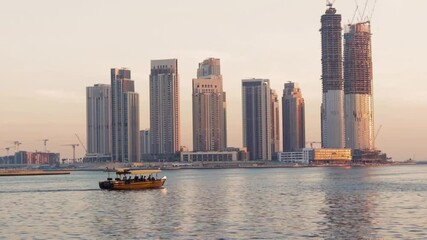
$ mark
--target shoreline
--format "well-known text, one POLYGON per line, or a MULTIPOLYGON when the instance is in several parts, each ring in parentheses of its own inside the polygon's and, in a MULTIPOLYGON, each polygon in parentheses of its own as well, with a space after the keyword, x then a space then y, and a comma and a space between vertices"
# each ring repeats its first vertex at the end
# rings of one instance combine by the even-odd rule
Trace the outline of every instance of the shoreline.
POLYGON ((336 165, 332 164, 318 165, 292 165, 276 163, 277 164, 244 163, 246 164, 214 163, 205 163, 197 165, 173 166, 167 164, 149 163, 149 164, 136 167, 127 167, 120 164, 112 166, 113 165, 104 165, 95 167, 93 166, 82 166, 74 168, 65 167, 61 167, 52 169, 52 170, 65 171, 99 171, 106 172, 106 168, 107 166, 110 172, 114 172, 114 169, 123 168, 129 168, 135 170, 149 169, 172 170, 198 170, 221 169, 255 169, 278 168, 323 168, 327 167, 332 168, 338 168, 349 169, 354 168, 377 167, 389 167, 407 165, 421 165, 423 164, 411 163, 387 163, 365 164, 348 164, 336 165))
POLYGON ((70 174, 70 171, 61 170, 55 171, 49 171, 31 170, 7 170, 5 171, 0 171, 0 177, 11 176, 30 176, 49 175, 66 175, 70 174))
POLYGON ((60 166, 41 169, 34 169, 34 166, 14 166, 15 168, 8 170, 5 168, 1 169, 6 166, 0 166, 0 176, 19 176, 52 175, 59 175, 70 174, 70 172, 85 171, 99 171, 106 172, 107 167, 110 172, 114 172, 115 169, 124 168, 129 168, 135 170, 149 169, 172 170, 190 170, 229 169, 255 169, 278 168, 328 168, 339 168, 346 169, 372 167, 387 167, 407 165, 425 165, 425 163, 408 162, 390 163, 350 164, 334 164, 312 165, 302 165, 294 164, 296 165, 283 164, 279 162, 272 163, 260 162, 207 162, 190 164, 172 163, 157 163, 154 162, 150 163, 146 163, 136 166, 132 166, 128 164, 118 163, 81 164, 75 164, 67 166, 60 166), (27 169, 24 167, 32 167, 32 169, 27 169))

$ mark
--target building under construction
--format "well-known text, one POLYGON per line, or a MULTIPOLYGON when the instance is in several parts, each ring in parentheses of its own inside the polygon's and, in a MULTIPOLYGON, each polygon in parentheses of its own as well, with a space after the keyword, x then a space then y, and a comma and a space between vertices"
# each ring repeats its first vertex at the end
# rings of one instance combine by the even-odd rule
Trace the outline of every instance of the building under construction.
POLYGON ((390 158, 375 147, 374 124, 373 87, 373 74, 371 44, 371 32, 370 21, 348 25, 344 37, 344 89, 345 135, 345 143, 347 148, 353 149, 353 162, 371 163, 382 162, 387 162, 390 158))
POLYGON ((48 165, 59 164, 60 162, 60 154, 58 153, 44 152, 37 152, 19 151, 12 155, 7 156, 3 157, 0 157, 0 164, 19 165, 48 165))
POLYGON ((371 37, 370 22, 360 22, 362 23, 350 24, 344 35, 344 94, 345 101, 344 105, 345 113, 345 143, 347 148, 362 150, 374 150, 374 116, 373 103, 372 80, 373 79, 372 68, 371 37))
POLYGON ((342 38, 341 15, 336 13, 336 9, 332 7, 332 4, 328 4, 328 8, 325 13, 321 18, 321 29, 320 29, 322 41, 322 86, 323 92, 321 110, 321 118, 322 148, 344 148, 344 125, 343 92, 343 72, 342 49, 342 38))

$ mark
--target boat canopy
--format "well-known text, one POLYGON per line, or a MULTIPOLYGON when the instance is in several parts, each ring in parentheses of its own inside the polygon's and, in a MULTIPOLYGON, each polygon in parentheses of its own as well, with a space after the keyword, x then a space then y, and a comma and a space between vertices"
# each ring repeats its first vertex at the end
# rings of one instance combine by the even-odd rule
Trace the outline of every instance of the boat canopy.
POLYGON ((146 175, 155 173, 159 173, 162 171, 160 170, 133 170, 129 172, 131 173, 129 174, 138 175, 146 175))
POLYGON ((124 174, 141 175, 147 175, 155 173, 159 173, 162 171, 160 170, 139 170, 123 169, 117 169, 116 172, 116 174, 124 174))

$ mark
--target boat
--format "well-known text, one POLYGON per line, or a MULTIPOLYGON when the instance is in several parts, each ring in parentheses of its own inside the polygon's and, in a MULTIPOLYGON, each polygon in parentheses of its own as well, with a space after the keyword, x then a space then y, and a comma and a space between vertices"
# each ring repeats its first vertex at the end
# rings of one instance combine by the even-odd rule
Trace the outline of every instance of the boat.
POLYGON ((110 173, 107 169, 108 175, 107 181, 100 181, 98 186, 102 189, 111 190, 130 190, 153 189, 162 188, 167 178, 166 175, 159 179, 157 176, 162 170, 141 170, 121 169, 117 169, 115 172, 116 176, 114 180, 109 177, 110 173))

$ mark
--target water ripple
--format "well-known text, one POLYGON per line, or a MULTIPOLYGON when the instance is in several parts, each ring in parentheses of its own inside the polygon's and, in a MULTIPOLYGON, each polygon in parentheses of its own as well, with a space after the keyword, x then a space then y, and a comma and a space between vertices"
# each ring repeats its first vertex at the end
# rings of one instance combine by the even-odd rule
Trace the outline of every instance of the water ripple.
POLYGON ((99 180, 105 178, 104 174, 96 172, 78 172, 66 177, 57 177, 9 178, 0 182, 0 239, 69 239, 244 239, 390 239, 394 238, 407 239, 427 239, 427 207, 424 203, 427 198, 427 167, 359 168, 349 170, 330 168, 278 169, 244 169, 163 171, 169 177, 165 188, 159 190, 141 191, 100 191, 97 186, 99 180))

